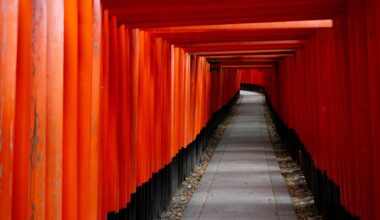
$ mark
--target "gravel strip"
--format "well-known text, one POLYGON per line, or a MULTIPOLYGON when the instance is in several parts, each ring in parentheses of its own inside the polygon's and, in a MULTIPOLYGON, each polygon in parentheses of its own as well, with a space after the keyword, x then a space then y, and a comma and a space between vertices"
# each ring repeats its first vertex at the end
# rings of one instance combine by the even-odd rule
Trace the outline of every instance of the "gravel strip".
POLYGON ((212 136, 201 157, 200 164, 195 167, 189 177, 185 179, 175 194, 172 200, 167 209, 163 211, 157 219, 166 220, 178 220, 182 218, 183 213, 193 194, 196 190, 203 175, 207 168, 208 164, 211 159, 214 152, 227 126, 234 115, 236 111, 236 107, 240 101, 239 99, 236 105, 232 107, 232 109, 230 113, 218 127, 212 136))
POLYGON ((267 105, 265 108, 265 116, 272 145, 274 149, 282 174, 285 179, 295 210, 298 219, 306 220, 317 219, 317 220, 324 219, 318 213, 317 209, 314 202, 314 197, 307 185, 307 183, 299 165, 292 159, 290 155, 287 151, 278 134, 272 119, 270 110, 267 105))

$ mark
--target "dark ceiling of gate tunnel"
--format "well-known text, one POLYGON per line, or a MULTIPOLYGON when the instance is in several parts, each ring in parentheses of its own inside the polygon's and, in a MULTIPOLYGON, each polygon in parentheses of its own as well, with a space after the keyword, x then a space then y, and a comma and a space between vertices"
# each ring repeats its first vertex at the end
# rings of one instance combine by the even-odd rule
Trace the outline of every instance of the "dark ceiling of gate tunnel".
POLYGON ((345 8, 345 0, 218 0, 220 1, 212 0, 108 0, 103 2, 105 7, 110 10, 110 15, 117 15, 121 23, 125 23, 132 27, 166 27, 186 25, 200 25, 219 24, 246 23, 272 21, 303 20, 325 19, 330 18, 337 13, 345 8))
POLYGON ((211 0, 112 0, 105 0, 102 5, 109 10, 109 15, 116 15, 119 25, 125 25, 131 28, 140 28, 151 32, 153 36, 162 38, 192 54, 220 60, 223 66, 231 68, 271 68, 280 60, 287 56, 293 55, 295 50, 303 47, 305 43, 314 35, 317 28, 328 28, 332 26, 332 18, 345 9, 346 0, 223 0, 219 1, 211 0))

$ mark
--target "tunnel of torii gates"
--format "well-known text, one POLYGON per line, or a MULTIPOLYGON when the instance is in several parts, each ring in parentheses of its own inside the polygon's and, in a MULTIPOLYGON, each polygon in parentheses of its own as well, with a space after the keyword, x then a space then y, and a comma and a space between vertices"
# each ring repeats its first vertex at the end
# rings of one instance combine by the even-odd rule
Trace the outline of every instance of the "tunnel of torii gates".
POLYGON ((290 140, 298 139, 295 153, 301 163, 319 204, 327 218, 343 218, 380 219, 380 59, 380 0, 191 0, 187 1, 167 0, 37 0, 0 0, 0 219, 102 219, 119 217, 150 218, 164 208, 181 179, 195 163, 192 159, 198 155, 227 109, 237 97, 241 83, 262 86, 282 129, 291 135, 290 140))

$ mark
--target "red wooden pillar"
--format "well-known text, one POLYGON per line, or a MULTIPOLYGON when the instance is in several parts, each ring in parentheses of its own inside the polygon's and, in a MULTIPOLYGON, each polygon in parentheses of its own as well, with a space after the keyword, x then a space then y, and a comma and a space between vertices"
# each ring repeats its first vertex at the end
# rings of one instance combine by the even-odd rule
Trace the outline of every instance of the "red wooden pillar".
POLYGON ((134 110, 136 111, 136 128, 135 126, 136 132, 136 145, 134 146, 136 149, 136 187, 140 187, 144 182, 145 166, 145 160, 144 156, 145 156, 144 146, 141 142, 141 138, 140 136, 143 131, 141 127, 142 119, 139 119, 145 115, 142 111, 141 112, 143 99, 144 97, 141 91, 144 85, 142 84, 144 77, 142 73, 141 75, 142 69, 142 65, 140 65, 141 60, 143 56, 140 54, 144 51, 143 43, 143 39, 140 35, 140 30, 136 30, 134 36, 137 41, 133 43, 136 44, 135 50, 136 49, 134 56, 136 57, 134 61, 135 61, 134 65, 136 66, 136 72, 132 74, 136 74, 136 85, 135 89, 136 101, 136 106, 134 110))
POLYGON ((99 161, 98 168, 100 172, 99 182, 101 187, 99 189, 99 209, 101 213, 99 217, 102 219, 107 219, 107 211, 108 173, 108 125, 109 103, 109 59, 110 61, 109 52, 110 37, 109 34, 109 17, 108 12, 109 11, 105 10, 102 15, 102 39, 101 43, 102 47, 102 67, 100 97, 101 95, 100 106, 101 104, 100 113, 100 140, 100 156, 99 161))
POLYGON ((154 146, 155 148, 153 153, 154 157, 153 170, 153 174, 157 173, 160 169, 164 167, 162 156, 163 155, 162 150, 167 147, 162 144, 162 139, 164 134, 164 130, 162 129, 163 117, 163 97, 163 81, 165 72, 163 67, 164 61, 162 56, 164 48, 162 39, 157 38, 153 35, 150 35, 150 40, 152 45, 151 50, 152 55, 151 66, 151 77, 153 82, 152 95, 152 103, 155 107, 155 111, 153 114, 153 120, 155 124, 157 124, 156 130, 152 137, 154 142, 154 146))
POLYGON ((31 212, 31 218, 38 219, 45 219, 45 213, 46 201, 45 197, 46 189, 46 121, 46 92, 47 52, 47 6, 46 1, 34 1, 32 4, 32 48, 31 53, 32 57, 31 78, 31 96, 30 100, 31 118, 29 128, 30 133, 31 159, 31 174, 30 178, 31 196, 31 202, 30 206, 31 212))
POLYGON ((63 219, 77 219, 77 140, 78 103, 78 5, 77 0, 67 0, 64 4, 65 9, 64 22, 64 91, 63 122, 63 196, 63 219))
POLYGON ((92 1, 88 0, 78 1, 78 12, 79 16, 78 29, 78 95, 78 219, 86 219, 93 213, 97 213, 97 209, 93 209, 95 205, 92 205, 98 201, 90 201, 89 198, 91 197, 90 192, 91 184, 89 176, 94 173, 90 169, 91 153, 91 110, 92 106, 91 103, 93 60, 93 8, 92 1))
POLYGON ((87 216, 88 219, 97 219, 100 215, 100 195, 99 191, 100 185, 99 177, 100 173, 99 164, 101 154, 100 153, 100 116, 100 91, 101 87, 100 83, 102 66, 102 52, 101 47, 102 43, 101 39, 102 27, 102 15, 101 0, 92 0, 92 7, 93 14, 92 23, 92 60, 91 91, 91 106, 90 117, 91 115, 90 131, 89 174, 88 178, 90 183, 88 191, 89 195, 88 199, 90 212, 87 216))
POLYGON ((171 129, 171 107, 170 103, 171 99, 171 72, 170 73, 171 68, 170 63, 171 65, 171 59, 169 58, 171 53, 171 46, 167 41, 163 41, 163 50, 162 57, 167 59, 163 59, 163 63, 164 67, 163 72, 163 85, 162 83, 163 89, 163 111, 162 126, 164 133, 162 141, 162 145, 164 148, 163 155, 162 157, 165 165, 169 164, 171 157, 171 134, 172 136, 171 129))
POLYGON ((154 62, 156 58, 154 54, 154 45, 153 40, 149 32, 144 31, 144 41, 146 46, 146 50, 144 59, 146 63, 145 65, 147 69, 146 72, 147 75, 146 88, 147 101, 146 106, 146 119, 145 124, 147 143, 146 150, 147 148, 147 172, 146 183, 150 180, 154 171, 156 160, 155 162, 156 153, 157 153, 156 149, 157 145, 155 139, 156 127, 151 125, 155 119, 154 115, 156 111, 156 107, 154 104, 154 100, 155 78, 154 62))
POLYGON ((194 140, 196 136, 195 129, 195 109, 196 111, 195 102, 196 92, 195 88, 196 78, 196 60, 197 60, 195 55, 191 55, 190 62, 191 62, 190 73, 190 120, 189 118, 190 127, 189 127, 191 134, 191 139, 194 140))
POLYGON ((179 120, 179 98, 178 94, 179 88, 179 65, 178 67, 179 59, 179 48, 175 47, 172 56, 174 57, 173 66, 173 83, 172 81, 173 87, 173 92, 172 90, 173 98, 173 127, 173 148, 174 152, 173 153, 173 157, 178 153, 179 145, 179 127, 180 129, 179 120))
POLYGON ((138 44, 139 44, 137 53, 138 59, 137 65, 139 66, 138 77, 138 83, 137 116, 137 172, 137 186, 141 186, 147 179, 148 168, 147 147, 147 135, 150 135, 146 131, 146 121, 148 115, 146 111, 146 106, 148 101, 147 90, 148 71, 146 66, 148 61, 145 59, 146 47, 144 39, 144 31, 138 31, 138 44))
POLYGON ((355 161, 357 162, 356 171, 356 186, 353 190, 357 192, 356 194, 357 208, 355 213, 364 219, 374 219, 374 213, 373 180, 368 173, 373 173, 372 166, 372 161, 371 132, 370 128, 371 124, 370 113, 369 85, 368 62, 367 37, 365 33, 367 32, 366 25, 366 8, 362 1, 353 0, 349 2, 348 10, 349 28, 348 34, 349 40, 349 60, 350 66, 351 98, 352 120, 354 152, 355 161))
POLYGON ((341 186, 342 204, 347 210, 351 211, 355 200, 353 198, 354 192, 351 185, 354 184, 353 170, 355 162, 353 159, 352 140, 352 131, 351 103, 351 99, 347 94, 350 90, 350 78, 346 76, 349 70, 348 63, 348 45, 347 32, 346 15, 340 14, 334 21, 334 43, 336 50, 337 65, 336 66, 337 70, 336 74, 337 80, 337 88, 339 103, 338 107, 339 111, 338 117, 340 117, 341 123, 341 127, 340 131, 342 138, 340 157, 342 161, 342 184, 341 186))
POLYGON ((380 154, 380 141, 378 137, 380 133, 380 65, 378 59, 380 55, 380 5, 379 1, 373 0, 366 1, 367 29, 368 56, 369 80, 369 96, 370 100, 371 122, 371 130, 372 150, 373 148, 372 156, 373 164, 374 190, 374 194, 375 202, 374 206, 375 212, 375 219, 380 219, 380 170, 378 169, 380 166, 380 162, 378 158, 380 154))
MULTIPOLYGON (((19 13, 23 16, 19 16, 18 23, 17 69, 17 80, 16 84, 17 88, 16 97, 16 108, 15 129, 14 148, 13 179, 13 189, 18 189, 12 191, 12 219, 18 220, 31 218, 31 197, 30 184, 31 164, 30 151, 31 153, 30 138, 31 133, 29 129, 31 117, 30 99, 31 91, 31 80, 32 76, 31 71, 31 58, 32 10, 31 0, 19 0, 19 13)), ((0 211, 2 213, 6 212, 0 211)))
POLYGON ((191 101, 190 92, 191 83, 190 78, 190 55, 187 53, 184 54, 185 58, 185 64, 184 76, 186 84, 184 95, 183 100, 184 98, 184 125, 185 129, 184 134, 185 134, 184 138, 184 142, 185 146, 189 144, 192 140, 190 133, 190 99, 191 101))
POLYGON ((119 207, 122 208, 127 204, 128 192, 128 172, 130 168, 129 163, 130 161, 128 157, 129 155, 129 143, 128 143, 130 131, 128 130, 129 116, 128 118, 129 109, 127 108, 128 104, 127 93, 128 86, 127 75, 128 74, 127 67, 128 67, 127 56, 128 50, 127 52, 126 30, 125 26, 121 25, 118 29, 118 33, 119 49, 118 53, 119 76, 119 102, 120 100, 118 115, 119 113, 118 127, 117 131, 119 135, 119 143, 118 141, 119 149, 118 153, 119 161, 119 167, 120 171, 119 178, 119 192, 120 194, 119 207))
POLYGON ((176 80, 176 94, 175 94, 177 102, 176 103, 177 108, 176 109, 177 117, 177 121, 175 122, 178 126, 177 127, 177 151, 178 151, 183 147, 184 147, 183 143, 184 121, 183 122, 184 117, 183 113, 184 111, 183 106, 184 108, 183 101, 184 89, 185 85, 184 78, 183 67, 184 65, 183 52, 182 48, 176 48, 177 55, 177 59, 175 64, 176 66, 176 70, 175 74, 176 80))
POLYGON ((118 206, 119 202, 119 173, 118 144, 118 124, 119 116, 118 112, 119 104, 119 79, 118 56, 118 32, 116 16, 112 16, 110 26, 110 61, 108 93, 108 123, 106 152, 107 158, 107 176, 106 185, 107 194, 105 199, 107 200, 107 212, 113 212, 117 211, 118 206))
POLYGON ((17 47, 18 15, 18 1, 4 2, 6 1, 0 1, 0 7, 2 8, 0 12, 0 93, 0 219, 11 219, 12 206, 12 180, 13 164, 14 131, 15 126, 16 82, 17 47))
POLYGON ((133 191, 130 193, 134 193, 136 191, 136 187, 140 185, 138 181, 138 164, 139 160, 138 155, 137 128, 138 120, 138 90, 139 68, 139 29, 133 29, 130 33, 131 39, 130 43, 131 53, 130 51, 131 57, 131 77, 130 75, 131 83, 131 124, 131 143, 132 169, 131 167, 132 187, 133 191))
POLYGON ((131 67, 131 62, 130 57, 131 59, 130 41, 131 41, 129 29, 125 27, 125 47, 126 55, 125 59, 126 67, 126 74, 124 79, 125 81, 125 96, 124 100, 126 109, 124 113, 125 114, 125 118, 127 125, 125 129, 126 137, 127 159, 127 168, 128 166, 127 175, 127 203, 130 203, 131 194, 133 191, 133 184, 132 184, 134 180, 132 175, 134 156, 131 154, 133 153, 131 143, 132 134, 131 133, 131 124, 132 120, 131 116, 132 112, 132 90, 131 67))
POLYGON ((63 135, 63 86, 64 48, 64 2, 61 0, 49 0, 47 3, 47 28, 48 32, 47 39, 47 70, 46 75, 47 79, 46 83, 46 109, 47 113, 46 138, 46 214, 46 219, 62 219, 62 155, 63 151, 62 147, 63 135))

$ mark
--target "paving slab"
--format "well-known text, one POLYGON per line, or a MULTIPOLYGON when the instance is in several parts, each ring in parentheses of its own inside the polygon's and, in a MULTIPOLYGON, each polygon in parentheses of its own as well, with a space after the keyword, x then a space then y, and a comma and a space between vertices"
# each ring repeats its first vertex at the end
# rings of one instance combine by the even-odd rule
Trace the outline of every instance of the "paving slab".
POLYGON ((182 219, 230 219, 285 220, 297 219, 294 210, 285 181, 281 174, 273 149, 271 145, 264 115, 264 96, 258 93, 241 91, 241 99, 235 115, 228 125, 200 183, 184 212, 182 219))

